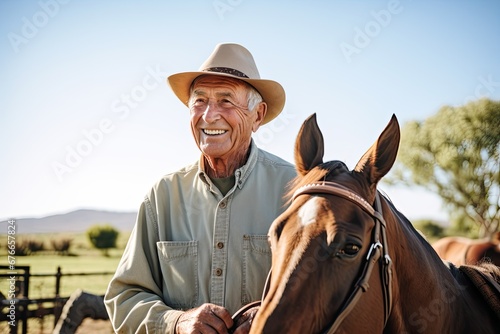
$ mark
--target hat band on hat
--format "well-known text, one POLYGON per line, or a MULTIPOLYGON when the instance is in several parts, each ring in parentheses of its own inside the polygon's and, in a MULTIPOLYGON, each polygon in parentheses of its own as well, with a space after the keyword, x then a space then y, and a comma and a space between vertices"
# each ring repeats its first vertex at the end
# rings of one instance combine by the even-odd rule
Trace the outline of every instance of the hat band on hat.
POLYGON ((224 67, 210 67, 212 68, 207 68, 202 71, 207 72, 215 72, 228 74, 243 78, 250 78, 242 72, 239 71, 235 69, 224 67))

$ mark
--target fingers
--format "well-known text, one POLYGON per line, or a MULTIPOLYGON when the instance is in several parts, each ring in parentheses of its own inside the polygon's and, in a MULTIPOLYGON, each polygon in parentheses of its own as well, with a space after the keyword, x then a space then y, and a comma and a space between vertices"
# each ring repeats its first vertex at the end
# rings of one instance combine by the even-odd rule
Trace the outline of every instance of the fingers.
POLYGON ((233 323, 231 316, 225 308, 212 304, 204 304, 199 307, 190 310, 181 315, 176 325, 176 333, 179 334, 195 333, 212 334, 226 334, 233 323))
POLYGON ((206 304, 210 307, 209 308, 213 314, 224 322, 224 325, 226 329, 231 328, 233 325, 233 320, 230 313, 224 308, 213 304, 206 304))
POLYGON ((249 333, 251 326, 253 320, 258 310, 258 307, 254 307, 242 314, 235 325, 236 328, 233 334, 245 334, 249 333))
POLYGON ((234 334, 248 334, 250 330, 251 326, 251 323, 252 319, 247 319, 247 320, 240 324, 233 333, 234 334))

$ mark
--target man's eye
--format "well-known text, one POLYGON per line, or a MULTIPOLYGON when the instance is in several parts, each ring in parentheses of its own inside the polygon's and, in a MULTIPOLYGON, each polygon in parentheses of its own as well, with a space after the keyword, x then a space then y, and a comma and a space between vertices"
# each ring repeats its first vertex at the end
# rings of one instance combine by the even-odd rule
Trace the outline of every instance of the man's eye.
POLYGON ((197 98, 199 99, 194 100, 192 103, 191 107, 201 108, 206 106, 206 100, 201 98, 197 98))
POLYGON ((227 99, 224 99, 220 101, 220 104, 224 107, 231 107, 235 105, 232 103, 233 102, 227 99))

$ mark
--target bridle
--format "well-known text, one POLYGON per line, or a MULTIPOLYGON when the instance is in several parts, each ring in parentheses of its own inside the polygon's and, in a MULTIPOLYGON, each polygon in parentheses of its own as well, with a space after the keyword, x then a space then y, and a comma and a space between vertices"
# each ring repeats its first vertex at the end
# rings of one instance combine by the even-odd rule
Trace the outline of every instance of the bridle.
POLYGON ((340 312, 329 328, 323 332, 328 334, 334 333, 339 327, 342 322, 354 308, 362 295, 362 293, 367 291, 369 287, 368 282, 375 264, 379 261, 381 268, 381 273, 382 289, 384 297, 384 324, 386 324, 390 315, 392 307, 392 261, 388 253, 388 249, 386 231, 386 223, 382 215, 382 210, 379 192, 376 193, 375 204, 375 208, 359 195, 344 186, 334 182, 326 181, 309 184, 297 189, 293 195, 292 201, 299 196, 303 195, 326 194, 341 197, 350 201, 374 218, 375 224, 372 235, 372 242, 366 258, 362 272, 355 285, 353 290, 340 309, 340 312))
MULTIPOLYGON (((342 322, 354 308, 362 295, 362 293, 367 291, 369 287, 368 282, 375 264, 379 261, 381 268, 381 273, 382 289, 384 297, 384 325, 386 324, 390 315, 392 308, 392 261, 388 253, 386 230, 386 223, 382 215, 382 211, 379 192, 376 193, 375 204, 375 208, 371 205, 363 198, 343 185, 333 182, 327 181, 323 181, 319 183, 313 183, 303 186, 296 190, 292 197, 292 201, 302 195, 326 194, 344 198, 357 205, 374 219, 375 223, 372 234, 372 242, 365 260, 364 266, 360 276, 356 282, 353 290, 340 309, 339 314, 329 327, 322 332, 325 334, 331 334, 336 332, 342 322)), ((233 319, 236 319, 249 309, 256 306, 260 305, 260 300, 249 304, 240 309, 233 315, 233 319)), ((269 287, 271 273, 270 271, 265 284, 262 300, 263 300, 269 287)))

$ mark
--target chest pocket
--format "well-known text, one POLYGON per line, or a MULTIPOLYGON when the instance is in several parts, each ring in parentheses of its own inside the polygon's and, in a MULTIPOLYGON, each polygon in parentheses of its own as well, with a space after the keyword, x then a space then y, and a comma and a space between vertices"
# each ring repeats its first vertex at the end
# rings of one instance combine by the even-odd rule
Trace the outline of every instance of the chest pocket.
POLYGON ((159 241, 157 245, 159 260, 164 283, 165 285, 163 291, 165 303, 172 308, 185 310, 194 307, 197 303, 199 291, 198 282, 198 241, 192 241, 174 242, 172 241, 159 241))
POLYGON ((267 235, 246 235, 243 237, 242 290, 242 306, 252 301, 259 300, 261 299, 264 286, 267 275, 271 267, 271 252, 268 240, 267 235))

